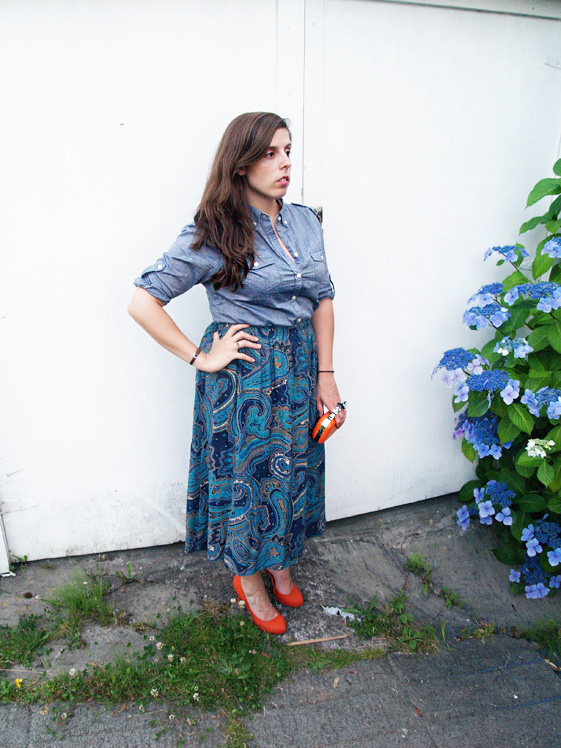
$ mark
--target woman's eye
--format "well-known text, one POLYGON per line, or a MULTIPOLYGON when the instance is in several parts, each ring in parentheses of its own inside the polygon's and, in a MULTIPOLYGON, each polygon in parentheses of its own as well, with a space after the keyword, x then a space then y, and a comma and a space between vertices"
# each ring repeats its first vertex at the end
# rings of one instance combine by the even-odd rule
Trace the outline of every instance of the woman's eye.
POLYGON ((269 158, 273 156, 274 155, 274 151, 270 151, 266 153, 266 157, 269 158))

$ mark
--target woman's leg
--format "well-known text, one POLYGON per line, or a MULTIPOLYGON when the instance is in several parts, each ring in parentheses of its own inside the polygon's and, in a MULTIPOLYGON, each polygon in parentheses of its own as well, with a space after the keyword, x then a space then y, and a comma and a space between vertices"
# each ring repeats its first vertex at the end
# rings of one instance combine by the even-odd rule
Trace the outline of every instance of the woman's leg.
POLYGON ((256 616, 262 620, 267 621, 272 620, 278 613, 277 609, 273 606, 266 591, 261 571, 254 574, 240 577, 243 591, 251 608, 256 616))
POLYGON ((275 586, 281 594, 288 595, 292 591, 293 585, 291 578, 290 567, 287 567, 281 570, 269 569, 266 570, 273 576, 275 582, 275 586))

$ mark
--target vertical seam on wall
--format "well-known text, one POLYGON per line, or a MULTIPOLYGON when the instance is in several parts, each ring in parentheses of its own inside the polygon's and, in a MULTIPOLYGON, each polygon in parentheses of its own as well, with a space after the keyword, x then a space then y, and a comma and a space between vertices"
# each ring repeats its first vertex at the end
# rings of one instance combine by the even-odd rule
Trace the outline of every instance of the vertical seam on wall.
POLYGON ((301 150, 302 156, 302 172, 301 195, 300 199, 303 204, 304 201, 306 174, 305 154, 306 138, 306 98, 307 76, 307 56, 306 52, 307 32, 307 20, 308 0, 304 0, 303 38, 303 74, 302 97, 302 146, 301 150))

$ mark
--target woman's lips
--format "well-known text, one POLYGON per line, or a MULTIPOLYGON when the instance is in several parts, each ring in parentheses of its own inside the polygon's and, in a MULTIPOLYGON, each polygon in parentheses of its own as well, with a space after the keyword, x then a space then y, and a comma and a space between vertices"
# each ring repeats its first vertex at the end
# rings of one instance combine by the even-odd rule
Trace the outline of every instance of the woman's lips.
POLYGON ((277 183, 281 185, 281 186, 285 186, 289 184, 289 177, 284 177, 278 180, 277 179, 277 183))

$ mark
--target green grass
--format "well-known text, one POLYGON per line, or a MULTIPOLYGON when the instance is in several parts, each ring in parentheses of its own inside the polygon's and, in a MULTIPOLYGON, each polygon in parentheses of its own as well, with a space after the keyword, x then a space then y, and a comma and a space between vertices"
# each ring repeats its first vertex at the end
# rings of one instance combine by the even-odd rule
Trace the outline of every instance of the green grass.
POLYGON ((429 591, 433 586, 432 579, 432 569, 428 563, 420 552, 413 552, 404 563, 404 568, 414 574, 420 577, 423 583, 423 593, 426 598, 429 591))
POLYGON ((434 627, 426 625, 420 626, 415 623, 413 614, 406 610, 407 596, 402 592, 381 608, 378 607, 376 595, 367 607, 360 606, 355 604, 346 610, 357 617, 354 621, 349 620, 348 624, 356 631, 357 635, 366 638, 380 637, 385 641, 390 650, 421 651, 433 651, 437 649, 437 642, 434 627))
POLYGON ((553 620, 545 622, 542 622, 529 629, 522 630, 519 634, 522 638, 535 642, 539 645, 540 649, 544 651, 549 658, 553 655, 561 656, 561 624, 553 620))
POLYGON ((36 658, 43 652, 50 639, 50 631, 39 628, 37 615, 22 615, 16 627, 0 626, 0 669, 9 669, 16 664, 31 666, 36 658))
POLYGON ((52 596, 45 600, 51 608, 51 639, 65 639, 70 647, 79 647, 84 645, 80 632, 87 621, 93 621, 107 626, 114 622, 116 614, 112 607, 107 604, 103 597, 109 589, 109 584, 102 570, 98 569, 95 573, 86 574, 77 572, 73 581, 56 590, 52 596))

